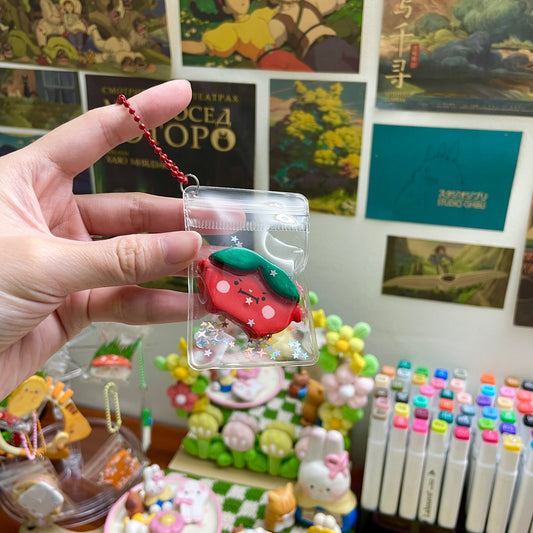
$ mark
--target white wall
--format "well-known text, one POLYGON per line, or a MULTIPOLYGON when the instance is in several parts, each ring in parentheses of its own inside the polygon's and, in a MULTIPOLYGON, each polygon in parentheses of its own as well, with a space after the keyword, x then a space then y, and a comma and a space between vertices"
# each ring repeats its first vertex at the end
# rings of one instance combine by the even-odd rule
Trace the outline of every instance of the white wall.
MULTIPOLYGON (((359 75, 338 75, 318 74, 299 78, 367 82, 367 94, 357 212, 355 219, 312 213, 311 226, 311 256, 307 277, 310 288, 318 293, 321 305, 327 313, 339 314, 348 325, 367 320, 374 330, 367 340, 367 352, 375 354, 382 364, 394 364, 401 358, 409 358, 418 365, 466 368, 473 377, 489 371, 503 377, 512 373, 520 377, 533 376, 533 361, 529 360, 533 338, 533 328, 513 327, 513 315, 529 211, 533 190, 533 120, 525 117, 491 116, 418 112, 380 111, 374 109, 382 3, 378 0, 365 0, 361 71, 359 75), (365 218, 372 130, 373 123, 425 126, 523 131, 523 138, 504 231, 500 232, 371 220, 365 218), (381 283, 387 234, 411 237, 511 247, 516 251, 504 309, 501 310, 381 295, 381 283)), ((231 80, 235 82, 257 82, 256 188, 268 188, 268 114, 269 78, 293 78, 285 73, 231 70, 231 80)), ((171 382, 170 377, 147 364, 148 393, 147 398, 156 419, 172 423, 183 423, 174 414, 164 391, 171 382)), ((146 351, 147 360, 172 352, 185 329, 183 325, 156 326, 146 351)), ((224 70, 181 67, 178 46, 174 48, 175 76, 194 80, 227 81, 228 72, 224 70)), ((100 394, 94 387, 77 381, 74 385, 76 399, 80 404, 102 405, 100 394)), ((137 414, 139 407, 138 388, 134 386, 121 391, 122 409, 137 414)), ((170 31, 178 44, 179 28, 177 6, 167 1, 170 31)), ((364 443, 365 426, 359 425, 355 437, 356 445, 364 443)))

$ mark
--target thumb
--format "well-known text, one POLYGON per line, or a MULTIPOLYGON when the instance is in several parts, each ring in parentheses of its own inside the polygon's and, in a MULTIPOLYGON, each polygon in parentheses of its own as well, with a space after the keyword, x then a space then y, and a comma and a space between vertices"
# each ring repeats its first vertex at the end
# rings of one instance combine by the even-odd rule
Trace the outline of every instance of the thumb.
POLYGON ((50 267, 54 271, 49 273, 58 284, 63 295, 83 290, 101 287, 137 284, 157 279, 165 276, 176 275, 187 267, 196 257, 200 249, 202 241, 200 233, 180 231, 155 234, 137 234, 122 236, 95 242, 81 242, 66 241, 54 258, 50 267))

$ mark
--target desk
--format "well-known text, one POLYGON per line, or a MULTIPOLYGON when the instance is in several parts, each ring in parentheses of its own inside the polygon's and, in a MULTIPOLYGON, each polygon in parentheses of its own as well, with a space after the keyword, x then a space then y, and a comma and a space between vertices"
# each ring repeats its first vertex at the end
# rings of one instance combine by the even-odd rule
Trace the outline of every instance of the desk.
MULTIPOLYGON (((163 424, 155 422, 152 428, 152 443, 150 448, 147 452, 147 456, 151 463, 155 463, 166 468, 179 448, 182 439, 186 434, 186 428, 163 424)), ((12 519, 0 508, 0 528, 3 533, 18 533, 20 528, 20 524, 12 519)), ((130 417, 122 415, 122 423, 138 435, 140 427, 139 419, 135 417, 130 417)), ((87 417, 104 417, 104 413, 100 410, 77 405, 81 412, 87 417)), ((78 529, 80 532, 84 529, 78 529)))

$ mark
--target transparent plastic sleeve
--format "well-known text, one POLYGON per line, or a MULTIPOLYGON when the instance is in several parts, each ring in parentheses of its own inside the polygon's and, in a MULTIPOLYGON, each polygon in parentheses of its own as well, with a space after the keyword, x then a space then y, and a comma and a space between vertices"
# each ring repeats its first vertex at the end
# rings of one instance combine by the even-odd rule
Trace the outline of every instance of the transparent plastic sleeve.
POLYGON ((316 362, 318 354, 308 293, 303 275, 308 259, 309 211, 307 199, 299 194, 214 187, 188 186, 183 192, 186 229, 199 232, 203 238, 203 245, 198 259, 189 267, 188 350, 189 365, 198 370, 210 368, 243 368, 278 365, 309 365, 316 362))

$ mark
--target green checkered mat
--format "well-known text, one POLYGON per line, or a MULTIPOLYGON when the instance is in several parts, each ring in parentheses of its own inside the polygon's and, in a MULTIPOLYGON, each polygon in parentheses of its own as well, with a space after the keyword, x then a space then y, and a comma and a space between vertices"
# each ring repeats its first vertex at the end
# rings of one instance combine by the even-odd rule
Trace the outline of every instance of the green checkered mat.
MULTIPOLYGON (((267 502, 267 490, 206 478, 199 479, 208 486, 216 495, 220 503, 222 510, 223 523, 222 528, 223 533, 229 533, 235 527, 241 525, 248 528, 263 527, 263 520, 267 502)), ((295 523, 294 526, 283 531, 294 533, 307 533, 307 527, 303 527, 295 523)))

